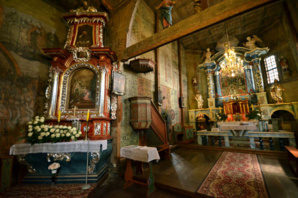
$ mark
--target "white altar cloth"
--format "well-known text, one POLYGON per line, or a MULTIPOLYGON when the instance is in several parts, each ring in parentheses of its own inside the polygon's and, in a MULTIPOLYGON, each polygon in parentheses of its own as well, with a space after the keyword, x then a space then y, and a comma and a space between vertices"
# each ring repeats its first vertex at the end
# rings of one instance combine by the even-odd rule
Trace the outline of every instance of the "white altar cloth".
POLYGON ((249 121, 248 122, 240 121, 235 121, 233 122, 219 122, 217 123, 219 127, 220 131, 230 131, 233 136, 245 136, 245 133, 248 131, 258 131, 257 122, 253 122, 249 121))
POLYGON ((156 148, 156 147, 139 146, 133 145, 129 145, 131 146, 126 146, 121 148, 120 152, 120 156, 123 157, 137 161, 148 162, 149 162, 153 160, 159 161, 160 157, 156 148))
POLYGON ((100 151, 100 149, 102 144, 102 151, 107 149, 107 140, 89 140, 89 147, 88 145, 88 141, 80 140, 78 141, 67 142, 49 143, 41 143, 32 145, 28 143, 17 144, 13 145, 10 149, 10 155, 18 155, 34 153, 62 153, 81 152, 96 152, 100 151))
POLYGON ((257 127, 257 123, 253 122, 218 122, 219 127, 221 131, 228 130, 251 130, 251 131, 259 129, 257 127))

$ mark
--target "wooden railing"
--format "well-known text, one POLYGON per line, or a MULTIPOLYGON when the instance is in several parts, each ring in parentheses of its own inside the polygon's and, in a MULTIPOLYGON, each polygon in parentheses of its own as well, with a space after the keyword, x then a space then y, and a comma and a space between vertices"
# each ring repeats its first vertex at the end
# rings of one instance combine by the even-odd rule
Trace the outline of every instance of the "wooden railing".
POLYGON ((169 153, 169 144, 167 136, 167 130, 166 123, 159 112, 151 100, 151 116, 152 120, 151 125, 152 130, 153 130, 162 142, 164 144, 157 146, 160 148, 157 150, 161 151, 165 151, 167 153, 166 155, 170 154, 169 153))

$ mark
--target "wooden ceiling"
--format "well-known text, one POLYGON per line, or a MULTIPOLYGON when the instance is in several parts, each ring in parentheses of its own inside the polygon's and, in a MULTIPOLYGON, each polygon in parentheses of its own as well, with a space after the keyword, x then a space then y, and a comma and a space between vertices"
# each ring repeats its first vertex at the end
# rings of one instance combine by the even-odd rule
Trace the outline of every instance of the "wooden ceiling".
POLYGON ((186 49, 199 50, 204 50, 208 48, 214 49, 216 45, 216 42, 222 38, 228 31, 228 34, 236 37, 240 42, 239 44, 246 42, 247 35, 248 36, 256 35, 261 37, 262 32, 270 26, 278 21, 281 17, 283 13, 282 5, 278 3, 279 4, 271 4, 254 10, 238 16, 232 18, 224 22, 217 24, 181 39, 183 45, 186 49))
MULTIPOLYGON (((246 37, 256 34, 254 35, 260 36, 260 35, 264 29, 273 24, 280 19, 283 13, 282 4, 280 3, 273 3, 238 16, 221 23, 212 26, 198 32, 192 34, 181 39, 182 45, 187 49, 205 51, 206 48, 214 49, 217 41, 221 39, 225 35, 227 31, 229 35, 235 36, 241 43, 246 42, 246 37)), ((193 0, 177 0, 172 12, 173 24, 175 24, 193 15, 194 13, 193 0)), ((67 12, 71 9, 79 8, 82 4, 82 0, 43 0, 63 11, 67 12)), ((89 5, 92 5, 97 8, 101 7, 105 10, 111 12, 126 0, 88 0, 89 5)), ((158 6, 161 0, 143 0, 154 12, 156 11, 155 7, 158 6)), ((208 8, 224 0, 207 0, 208 8)))

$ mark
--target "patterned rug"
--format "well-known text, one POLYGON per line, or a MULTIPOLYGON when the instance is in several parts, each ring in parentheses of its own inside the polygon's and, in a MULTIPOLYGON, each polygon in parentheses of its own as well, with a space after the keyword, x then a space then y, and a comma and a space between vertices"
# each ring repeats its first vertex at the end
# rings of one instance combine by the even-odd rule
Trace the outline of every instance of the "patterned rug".
POLYGON ((213 197, 228 198, 246 198, 265 198, 269 197, 267 191, 263 178, 260 166, 256 154, 249 154, 229 152, 224 152, 209 173, 200 187, 196 192, 213 197))
POLYGON ((8 189, 0 194, 0 198, 4 197, 7 198, 58 198, 56 197, 63 198, 87 198, 88 196, 96 186, 98 184, 90 184, 91 186, 92 187, 86 190, 82 190, 82 186, 85 184, 57 184, 53 185, 37 184, 25 184, 17 186, 8 189))

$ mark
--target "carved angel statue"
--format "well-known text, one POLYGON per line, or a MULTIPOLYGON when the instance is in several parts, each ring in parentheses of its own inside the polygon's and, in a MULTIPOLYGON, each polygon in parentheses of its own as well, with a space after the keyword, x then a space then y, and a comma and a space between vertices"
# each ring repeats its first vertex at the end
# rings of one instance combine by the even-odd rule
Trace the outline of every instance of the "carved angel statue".
POLYGON ((211 61, 212 52, 210 52, 210 48, 207 48, 206 51, 203 56, 205 56, 205 60, 204 63, 210 63, 211 61))
POLYGON ((203 101, 204 103, 202 95, 198 92, 200 91, 197 91, 197 93, 195 97, 195 99, 197 102, 198 109, 201 109, 203 106, 203 101))
POLYGON ((97 9, 92 6, 88 6, 88 2, 85 0, 83 2, 83 6, 73 10, 70 10, 70 12, 97 12, 97 9))
POLYGON ((283 103, 283 101, 282 94, 284 90, 280 84, 278 84, 278 80, 276 79, 275 78, 274 83, 270 88, 270 94, 273 99, 274 100, 278 103, 283 103))
POLYGON ((247 39, 248 41, 242 45, 250 49, 251 50, 255 49, 256 48, 257 48, 256 44, 254 43, 258 42, 262 42, 260 38, 255 35, 253 35, 253 38, 249 37, 247 37, 247 39))

